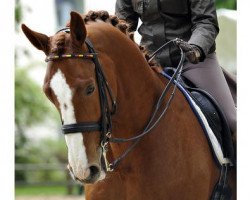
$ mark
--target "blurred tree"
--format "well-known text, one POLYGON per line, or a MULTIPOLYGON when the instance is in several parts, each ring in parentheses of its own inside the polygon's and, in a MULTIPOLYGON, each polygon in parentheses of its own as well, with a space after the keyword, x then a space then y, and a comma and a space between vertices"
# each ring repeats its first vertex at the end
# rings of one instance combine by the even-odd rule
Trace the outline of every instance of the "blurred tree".
POLYGON ((236 10, 237 8, 237 1, 235 0, 216 0, 216 7, 217 9, 222 8, 231 9, 236 10))
MULTIPOLYGON (((47 102, 48 102, 45 96, 42 92, 41 87, 31 79, 28 75, 28 68, 16 68, 15 71, 15 126, 16 130, 15 139, 15 163, 25 163, 29 162, 29 158, 27 152, 25 152, 28 141, 25 135, 26 128, 32 125, 42 122, 45 118, 44 116, 52 118, 55 118, 53 113, 47 102)), ((16 180, 24 180, 26 175, 19 172, 16 175, 16 180)))
POLYGON ((19 126, 28 126, 32 124, 38 123, 44 120, 44 116, 48 117, 46 116, 50 113, 50 107, 48 106, 48 102, 45 96, 42 91, 41 87, 28 76, 28 69, 26 68, 16 68, 15 77, 15 113, 16 111, 15 119, 15 123, 19 126))

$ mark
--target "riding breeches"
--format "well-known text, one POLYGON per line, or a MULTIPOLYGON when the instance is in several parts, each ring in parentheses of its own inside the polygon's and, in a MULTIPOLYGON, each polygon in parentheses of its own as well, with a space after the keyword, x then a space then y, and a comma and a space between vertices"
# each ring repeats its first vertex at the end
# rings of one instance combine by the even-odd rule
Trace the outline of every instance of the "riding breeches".
POLYGON ((227 120, 231 129, 232 133, 236 133, 236 126, 237 122, 236 113, 236 107, 234 101, 227 83, 221 68, 219 65, 215 52, 207 55, 206 59, 202 62, 195 64, 188 63, 184 65, 182 75, 193 83, 197 87, 206 91, 212 95, 219 105, 224 113, 227 120))

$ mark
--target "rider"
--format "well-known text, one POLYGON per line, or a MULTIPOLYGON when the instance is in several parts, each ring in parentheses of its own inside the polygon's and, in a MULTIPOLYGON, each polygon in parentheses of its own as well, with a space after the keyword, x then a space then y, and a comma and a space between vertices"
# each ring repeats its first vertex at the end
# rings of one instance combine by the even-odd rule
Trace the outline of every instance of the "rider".
MULTIPOLYGON (((215 51, 215 39, 219 31, 214 0, 205 1, 199 0, 117 0, 116 5, 116 15, 130 24, 130 31, 136 31, 139 17, 142 23, 138 30, 142 37, 141 44, 147 48, 151 54, 153 52, 166 42, 175 38, 180 38, 183 40, 176 43, 186 51, 186 56, 188 60, 184 65, 182 75, 193 83, 199 88, 203 89, 211 94, 222 108, 233 134, 236 134, 236 107, 232 96, 220 66, 219 66, 215 51)), ((178 49, 174 44, 155 56, 157 60, 162 66, 176 67, 179 57, 178 49)))

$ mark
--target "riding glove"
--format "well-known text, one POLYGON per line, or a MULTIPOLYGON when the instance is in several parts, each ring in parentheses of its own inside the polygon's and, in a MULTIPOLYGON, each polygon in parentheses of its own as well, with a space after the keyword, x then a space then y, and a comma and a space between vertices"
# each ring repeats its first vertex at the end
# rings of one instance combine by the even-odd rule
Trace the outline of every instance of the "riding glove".
POLYGON ((202 55, 200 48, 198 46, 190 44, 187 42, 181 39, 177 38, 175 41, 175 44, 181 48, 186 55, 186 57, 190 63, 196 64, 200 62, 201 60, 201 53, 202 55))

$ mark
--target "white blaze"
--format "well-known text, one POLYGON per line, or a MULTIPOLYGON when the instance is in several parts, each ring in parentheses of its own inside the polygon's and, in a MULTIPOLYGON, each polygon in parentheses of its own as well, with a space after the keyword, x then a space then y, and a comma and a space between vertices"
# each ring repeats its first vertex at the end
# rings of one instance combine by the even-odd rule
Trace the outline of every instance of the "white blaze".
MULTIPOLYGON (((65 125, 68 124, 76 123, 76 120, 74 111, 73 102, 72 104, 73 93, 71 89, 67 83, 64 74, 60 71, 62 70, 58 70, 51 79, 50 86, 55 94, 60 105, 60 109, 62 117, 63 120, 65 125)), ((76 133, 72 134, 69 134, 65 135, 65 139, 68 147, 68 159, 69 163, 73 170, 74 175, 78 178, 83 179, 87 177, 88 171, 87 169, 88 163, 87 157, 84 144, 83 141, 83 137, 81 133, 76 133)))

